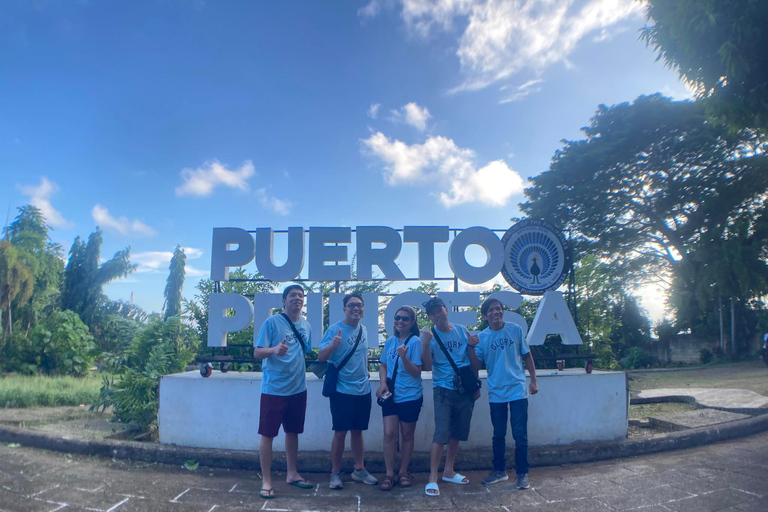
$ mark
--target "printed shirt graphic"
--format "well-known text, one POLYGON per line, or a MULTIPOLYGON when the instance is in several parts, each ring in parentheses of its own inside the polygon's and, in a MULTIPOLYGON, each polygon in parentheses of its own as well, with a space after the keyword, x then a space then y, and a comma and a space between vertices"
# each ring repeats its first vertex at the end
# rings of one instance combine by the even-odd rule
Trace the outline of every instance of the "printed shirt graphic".
POLYGON ((495 332, 488 327, 479 334, 479 343, 475 350, 475 354, 478 359, 486 364, 488 374, 487 382, 490 403, 502 403, 527 398, 526 378, 523 365, 522 357, 530 351, 527 343, 522 334, 522 329, 516 324, 509 322, 505 322, 503 328, 495 332))
MULTIPOLYGON (((402 359, 397 358, 397 347, 402 344, 397 336, 392 336, 385 343, 382 353, 380 362, 386 365, 387 369, 387 377, 391 379, 393 374, 396 360, 397 360, 397 376, 395 384, 394 402, 399 403, 416 400, 423 396, 421 375, 414 377, 405 369, 402 359)), ((408 342, 406 356, 410 362, 417 366, 422 364, 422 342, 419 336, 412 336, 408 342)))
MULTIPOLYGON (((286 319, 280 315, 273 315, 266 320, 259 331, 255 346, 263 348, 269 348, 280 344, 284 338, 289 349, 284 356, 272 355, 263 360, 262 365, 263 372, 261 390, 263 394, 283 396, 288 396, 300 393, 306 390, 306 368, 304 356, 300 342, 296 337, 286 319)), ((305 319, 301 318, 298 322, 294 323, 295 327, 301 334, 304 340, 307 352, 311 352, 311 327, 305 319)))
MULTIPOLYGON (((435 327, 435 330, 454 361, 459 368, 470 365, 469 357, 467 351, 468 332, 465 326, 457 324, 452 324, 452 330, 448 333, 444 333, 435 327)), ((453 390, 453 379, 456 374, 439 345, 434 336, 430 343, 430 351, 432 359, 432 366, 433 388, 442 387, 446 389, 453 390)))
POLYGON ((371 390, 367 365, 367 332, 365 326, 360 323, 358 327, 352 327, 340 320, 329 327, 324 336, 320 346, 321 350, 331 344, 334 337, 341 328, 342 341, 340 346, 334 350, 327 362, 339 366, 349 352, 353 349, 358 334, 358 330, 362 328, 362 334, 360 342, 355 353, 341 370, 338 377, 337 392, 352 395, 361 395, 370 394, 371 390))

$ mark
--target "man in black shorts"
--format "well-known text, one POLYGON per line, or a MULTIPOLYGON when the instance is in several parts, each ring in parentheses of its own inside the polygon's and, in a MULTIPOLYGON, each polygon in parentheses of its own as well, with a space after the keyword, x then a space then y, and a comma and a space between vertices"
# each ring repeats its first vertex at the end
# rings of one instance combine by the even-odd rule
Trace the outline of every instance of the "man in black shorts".
POLYGON ((364 312, 364 305, 362 296, 356 292, 345 295, 343 301, 345 318, 329 327, 323 338, 318 355, 318 361, 326 361, 338 367, 346 360, 345 364, 339 370, 336 392, 330 398, 330 403, 334 434, 331 450, 332 472, 329 486, 333 489, 342 489, 343 485, 340 475, 342 457, 347 432, 351 430, 351 447, 355 462, 355 469, 351 476, 353 480, 370 485, 378 485, 378 480, 367 472, 364 465, 364 446, 362 432, 368 429, 372 399, 369 378, 367 355, 368 342, 366 328, 361 322, 364 312))
POLYGON ((307 398, 305 374, 306 370, 304 354, 311 351, 311 328, 308 322, 300 316, 304 303, 304 289, 298 285, 289 285, 283 292, 283 309, 288 318, 282 315, 274 315, 268 318, 261 327, 254 348, 254 358, 263 360, 259 428, 260 439, 259 454, 263 478, 260 496, 265 499, 274 498, 271 470, 273 441, 282 425, 285 433, 286 471, 286 483, 304 489, 310 489, 314 486, 299 474, 297 468, 298 434, 303 433, 307 398), (301 339, 297 338, 295 332, 299 333, 301 339))

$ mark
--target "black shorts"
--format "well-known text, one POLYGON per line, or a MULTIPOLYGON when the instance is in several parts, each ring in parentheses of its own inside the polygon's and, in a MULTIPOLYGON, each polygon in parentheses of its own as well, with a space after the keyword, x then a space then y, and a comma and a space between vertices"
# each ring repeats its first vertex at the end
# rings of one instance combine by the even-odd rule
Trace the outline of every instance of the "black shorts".
POLYGON ((372 400, 371 393, 364 395, 349 395, 336 392, 330 398, 330 405, 332 417, 333 431, 368 430, 369 422, 372 400))
POLYGON ((266 394, 261 394, 260 409, 259 434, 268 437, 277 437, 281 424, 285 433, 303 433, 305 419, 307 395, 307 390, 297 394, 288 396, 282 396, 266 394))
POLYGON ((420 399, 399 403, 395 403, 391 406, 382 406, 382 417, 393 416, 398 416, 399 421, 407 423, 416 423, 418 420, 423 403, 423 397, 418 398, 420 399))

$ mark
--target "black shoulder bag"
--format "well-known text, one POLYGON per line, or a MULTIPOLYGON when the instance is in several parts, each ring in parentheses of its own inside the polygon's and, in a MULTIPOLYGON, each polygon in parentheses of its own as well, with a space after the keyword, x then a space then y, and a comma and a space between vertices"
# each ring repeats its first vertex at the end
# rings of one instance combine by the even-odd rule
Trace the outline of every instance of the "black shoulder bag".
POLYGON ((482 385, 481 381, 476 377, 470 366, 458 367, 438 335, 434 326, 432 326, 432 333, 446 357, 450 363, 455 373, 453 380, 454 390, 459 393, 472 395, 480 389, 482 385))
POLYGON ((360 342, 362 334, 362 326, 359 326, 359 330, 356 341, 352 349, 342 361, 338 367, 332 363, 328 363, 323 386, 322 395, 326 397, 329 397, 336 393, 339 372, 341 371, 355 352, 360 342))
MULTIPOLYGON (((398 367, 398 363, 400 358, 398 354, 395 360, 392 378, 386 378, 386 383, 389 390, 391 394, 387 399, 378 398, 377 401, 378 405, 382 406, 382 407, 394 405, 395 385, 398 367)), ((407 344, 414 335, 412 334, 404 341, 403 345, 407 348, 407 344)))
MULTIPOLYGON (((314 360, 310 365, 308 369, 320 379, 321 379, 325 376, 327 369, 327 363, 314 360)), ((295 336, 299 341, 302 347, 302 355, 306 354, 306 345, 301 334, 287 315, 284 312, 280 314, 289 324, 295 336)))

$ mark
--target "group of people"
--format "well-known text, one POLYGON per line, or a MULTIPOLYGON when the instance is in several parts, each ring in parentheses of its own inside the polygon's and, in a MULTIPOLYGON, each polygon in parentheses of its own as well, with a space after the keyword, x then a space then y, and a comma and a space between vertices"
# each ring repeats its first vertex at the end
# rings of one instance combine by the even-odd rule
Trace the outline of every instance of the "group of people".
MULTIPOLYGON (((422 304, 434 328, 419 330, 415 308, 408 306, 399 307, 394 316, 394 335, 387 340, 382 351, 379 371, 380 383, 375 395, 382 408, 385 474, 380 481, 365 469, 363 431, 368 430, 373 399, 368 369, 368 333, 361 322, 365 308, 363 296, 352 292, 343 298, 344 319, 330 326, 323 337, 317 359, 333 366, 337 376, 336 389, 328 393, 334 434, 331 446, 331 466, 330 489, 342 489, 341 463, 348 431, 355 465, 350 477, 353 481, 379 486, 383 492, 396 486, 411 487, 415 477, 408 471, 414 447, 414 434, 423 404, 422 371, 432 371, 434 410, 434 430, 430 458, 430 475, 424 490, 427 496, 439 496, 438 471, 446 444, 447 450, 441 481, 464 485, 469 484, 468 478, 455 471, 454 465, 460 442, 468 439, 474 403, 480 397, 480 390, 468 391, 462 382, 475 379, 483 363, 488 368, 487 384, 493 434, 493 469, 481 482, 488 485, 507 480, 506 441, 507 425, 510 420, 515 446, 515 466, 518 490, 528 488, 527 396, 538 392, 534 361, 519 326, 503 320, 503 306, 499 300, 490 297, 481 305, 481 314, 490 326, 478 334, 470 334, 466 327, 448 321, 448 309, 439 297, 422 304), (398 438, 402 439, 399 471, 394 473, 398 438), (525 368, 530 373, 530 384, 526 387, 525 368)), ((285 433, 286 483, 308 490, 314 486, 297 469, 298 435, 303 433, 307 398, 304 354, 312 350, 311 325, 300 315, 304 304, 304 289, 298 285, 289 285, 283 292, 283 313, 269 317, 261 327, 254 348, 254 357, 263 360, 259 431, 260 437, 259 454, 263 477, 260 497, 267 499, 275 498, 271 472, 273 441, 282 426, 285 433)))

